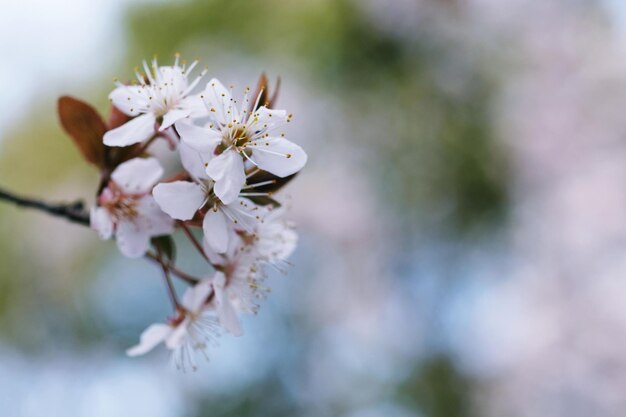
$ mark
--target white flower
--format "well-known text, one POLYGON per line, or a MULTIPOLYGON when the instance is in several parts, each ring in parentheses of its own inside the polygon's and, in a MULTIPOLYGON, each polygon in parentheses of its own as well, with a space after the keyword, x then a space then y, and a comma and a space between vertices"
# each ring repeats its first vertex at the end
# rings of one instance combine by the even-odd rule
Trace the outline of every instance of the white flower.
POLYGON ((247 109, 250 105, 247 88, 240 110, 228 90, 216 79, 211 79, 202 96, 212 122, 205 127, 191 126, 183 121, 177 122, 175 126, 184 142, 199 152, 217 155, 209 161, 206 167, 206 173, 216 182, 215 193, 224 203, 229 204, 235 200, 246 181, 244 160, 279 177, 285 177, 299 171, 307 162, 307 155, 301 147, 287 140, 277 130, 290 121, 292 117, 283 110, 271 110, 263 105, 251 114, 247 109))
POLYGON ((280 218, 284 211, 280 209, 278 210, 272 210, 270 214, 264 217, 264 221, 258 225, 252 250, 256 253, 260 260, 267 264, 279 267, 292 253, 296 248, 298 237, 291 224, 280 218))
POLYGON ((190 116, 196 117, 205 114, 206 110, 199 97, 190 93, 204 75, 205 70, 189 84, 188 76, 198 62, 194 61, 188 68, 184 64, 179 66, 179 58, 177 54, 174 66, 158 66, 155 58, 150 69, 144 60, 144 75, 136 71, 136 75, 139 85, 124 85, 118 82, 117 87, 109 96, 113 104, 121 111, 129 116, 137 116, 120 127, 106 132, 103 138, 104 144, 108 146, 126 146, 145 141, 153 136, 156 132, 155 125, 160 124, 159 131, 163 131, 180 119, 190 116))
POLYGON ((163 170, 156 158, 136 158, 119 165, 111 175, 111 181, 98 198, 99 205, 91 210, 90 220, 92 228, 96 230, 102 239, 108 239, 115 235, 119 249, 125 256, 133 258, 143 256, 149 248, 151 237, 169 234, 173 232, 173 221, 168 215, 162 212, 150 194, 152 188, 163 174, 163 170))
POLYGON ((166 324, 162 323, 152 324, 141 334, 139 344, 127 350, 127 354, 132 357, 145 354, 162 342, 172 353, 174 362, 177 368, 185 371, 189 365, 193 371, 197 368, 195 355, 200 353, 208 360, 206 350, 209 344, 214 344, 219 332, 219 328, 217 320, 207 314, 207 301, 211 294, 212 290, 211 280, 203 280, 193 287, 186 290, 181 301, 181 308, 176 317, 172 319, 166 324))
POLYGON ((254 229, 254 224, 261 220, 259 207, 245 198, 238 198, 229 204, 225 204, 214 195, 214 182, 201 170, 197 168, 202 157, 196 152, 185 149, 184 144, 181 144, 181 157, 185 165, 194 181, 179 181, 158 184, 153 191, 154 198, 163 211, 175 219, 182 220, 191 220, 199 209, 204 209, 203 231, 205 239, 213 250, 220 253, 226 252, 232 235, 231 231, 238 230, 250 231, 254 229))
POLYGON ((213 280, 213 286, 215 293, 215 297, 212 301, 222 326, 232 334, 238 336, 242 334, 238 313, 257 313, 259 306, 257 301, 263 298, 270 289, 264 286, 265 276, 262 265, 271 265, 280 270, 280 265, 288 257, 295 247, 297 240, 297 235, 287 223, 279 219, 278 214, 267 216, 266 220, 258 224, 254 235, 247 235, 243 233, 238 233, 230 239, 230 246, 225 254, 216 254, 205 244, 205 252, 213 264, 219 266, 221 271, 217 272, 213 280))

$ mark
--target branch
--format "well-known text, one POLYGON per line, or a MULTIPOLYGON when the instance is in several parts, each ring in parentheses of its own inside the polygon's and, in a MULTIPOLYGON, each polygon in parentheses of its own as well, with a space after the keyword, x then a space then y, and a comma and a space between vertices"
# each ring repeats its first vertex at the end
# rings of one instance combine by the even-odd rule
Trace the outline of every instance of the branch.
POLYGON ((63 203, 55 204, 47 203, 43 201, 19 196, 0 188, 0 200, 8 201, 15 204, 20 207, 31 208, 56 216, 64 218, 72 222, 85 226, 89 226, 90 222, 89 215, 85 210, 84 203, 81 201, 76 201, 72 203, 63 203))
MULTIPOLYGON (((5 201, 13 203, 19 207, 32 208, 70 221, 85 226, 89 226, 90 222, 89 215, 84 208, 84 204, 81 200, 73 203, 59 204, 53 204, 45 202, 41 200, 27 198, 19 196, 0 188, 0 201, 5 201)), ((168 271, 192 285, 199 283, 200 279, 179 270, 172 265, 163 261, 155 254, 148 252, 145 257, 167 268, 168 271)))

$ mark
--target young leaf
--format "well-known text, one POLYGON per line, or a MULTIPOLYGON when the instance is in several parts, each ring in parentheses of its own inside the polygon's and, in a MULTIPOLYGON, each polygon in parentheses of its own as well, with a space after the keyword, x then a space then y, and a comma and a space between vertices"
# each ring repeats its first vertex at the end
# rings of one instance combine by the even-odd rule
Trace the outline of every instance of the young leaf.
POLYGON ((246 198, 250 200, 254 203, 260 206, 272 205, 276 208, 280 207, 281 205, 279 202, 272 198, 268 196, 248 196, 244 198, 246 198))
POLYGON ((280 76, 277 80, 276 86, 274 90, 273 94, 270 95, 270 91, 268 79, 264 72, 260 77, 254 92, 249 110, 252 113, 260 107, 265 106, 272 109, 277 99, 280 87, 281 81, 280 76), (254 104, 257 103, 257 97, 259 97, 257 106, 253 108, 254 104))
POLYGON ((293 179, 297 174, 297 173, 288 176, 283 178, 277 176, 266 171, 260 170, 251 176, 247 180, 247 184, 251 185, 262 183, 266 183, 268 184, 253 187, 254 192, 267 193, 275 193, 283 187, 293 179))
POLYGON ((87 103, 68 96, 62 96, 58 101, 58 112, 61 124, 78 148, 85 159, 90 163, 99 167, 104 167, 104 160, 105 150, 102 138, 106 130, 106 125, 95 109, 87 103))
POLYGON ((171 236, 166 235, 152 238, 151 241, 152 244, 155 248, 160 256, 163 256, 168 263, 174 263, 176 255, 176 250, 175 243, 171 236))

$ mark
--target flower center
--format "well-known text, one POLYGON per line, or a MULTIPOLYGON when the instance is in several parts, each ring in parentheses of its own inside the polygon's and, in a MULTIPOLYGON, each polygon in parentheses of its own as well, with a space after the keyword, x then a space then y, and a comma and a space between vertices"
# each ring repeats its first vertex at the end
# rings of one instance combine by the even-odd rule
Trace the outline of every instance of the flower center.
POLYGON ((245 126, 242 126, 238 124, 233 126, 233 123, 228 123, 229 130, 227 130, 223 141, 223 145, 227 148, 232 146, 239 152, 243 151, 251 138, 245 126))
POLYGON ((137 203, 138 199, 134 196, 130 196, 125 194, 111 183, 100 196, 99 199, 100 206, 105 208, 115 218, 119 220, 123 218, 128 219, 132 219, 138 216, 137 203))

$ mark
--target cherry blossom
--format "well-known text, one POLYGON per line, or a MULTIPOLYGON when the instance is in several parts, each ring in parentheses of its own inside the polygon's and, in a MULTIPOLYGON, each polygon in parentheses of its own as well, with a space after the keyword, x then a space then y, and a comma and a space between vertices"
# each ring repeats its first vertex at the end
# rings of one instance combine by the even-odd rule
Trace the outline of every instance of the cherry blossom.
POLYGON ((201 354, 208 360, 206 350, 209 344, 214 344, 220 332, 217 320, 209 314, 207 301, 212 292, 212 286, 211 281, 207 279, 186 290, 181 301, 181 305, 176 315, 166 323, 158 323, 150 325, 140 336, 140 343, 126 350, 129 356, 137 356, 145 354, 161 343, 165 344, 166 348, 172 351, 172 358, 177 368, 185 371, 189 366, 193 371, 198 367, 194 356, 201 354))
POLYGON ((214 181, 210 179, 204 171, 198 168, 202 159, 202 155, 190 149, 185 149, 184 144, 181 144, 181 156, 183 163, 188 169, 193 181, 176 181, 168 183, 160 183, 153 189, 153 195, 160 208, 174 219, 181 220, 191 220, 200 209, 203 213, 203 228, 205 239, 212 249, 220 254, 226 252, 233 230, 253 231, 255 224, 261 220, 261 212, 259 207, 246 198, 238 197, 229 204, 223 203, 215 194, 214 181))
POLYGON ((106 132, 103 138, 104 144, 108 146, 127 146, 148 140, 158 132, 161 132, 173 125, 176 121, 189 116, 202 116, 206 111, 198 96, 190 94, 204 75, 204 71, 190 83, 187 77, 197 64, 196 60, 188 67, 184 64, 180 65, 178 54, 173 66, 158 66, 156 58, 152 61, 151 69, 144 60, 143 65, 144 73, 136 72, 138 84, 126 85, 117 82, 117 87, 109 96, 114 106, 127 115, 135 117, 118 128, 106 132))
POLYGON ((108 239, 115 236, 119 250, 127 257, 135 258, 144 255, 148 249, 151 237, 169 234, 173 232, 173 222, 170 217, 161 210, 150 193, 153 187, 163 174, 163 169, 156 158, 135 158, 118 166, 111 176, 111 180, 98 197, 98 206, 93 208, 90 215, 91 227, 96 230, 102 239, 108 239))
MULTIPOLYGON (((232 203, 246 183, 245 166, 246 161, 257 167, 280 177, 286 177, 299 171, 306 164, 307 156, 302 148, 286 139, 278 130, 291 121, 292 116, 283 110, 273 110, 263 106, 250 113, 249 89, 247 89, 240 109, 229 91, 216 79, 212 79, 201 96, 208 111, 211 122, 203 127, 191 126, 185 121, 177 122, 175 126, 179 132, 183 141, 201 153, 209 153, 215 155, 206 165, 206 174, 215 181, 215 195, 226 204, 232 203)), ((251 108, 256 108, 257 102, 251 108)))

